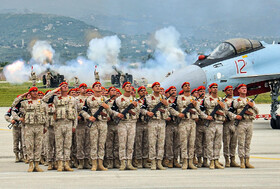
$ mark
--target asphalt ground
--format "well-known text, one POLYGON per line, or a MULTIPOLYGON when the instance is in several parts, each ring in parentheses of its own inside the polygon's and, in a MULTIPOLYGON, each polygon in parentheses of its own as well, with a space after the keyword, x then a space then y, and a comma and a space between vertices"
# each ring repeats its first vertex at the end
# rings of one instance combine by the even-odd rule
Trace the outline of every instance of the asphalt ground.
MULTIPOLYGON (((178 168, 174 168, 163 171, 152 171, 149 169, 139 169, 136 171, 120 171, 117 169, 113 169, 103 172, 99 171, 93 172, 89 170, 80 170, 74 169, 74 172, 67 172, 47 171, 47 167, 41 165, 45 172, 41 173, 34 172, 32 173, 27 173, 28 165, 23 163, 14 163, 15 158, 12 149, 12 131, 7 128, 8 125, 3 116, 8 108, 0 108, 0 140, 0 188, 63 188, 155 188, 247 188, 275 188, 280 189, 280 130, 272 130, 269 121, 265 120, 256 120, 254 123, 254 130, 251 148, 251 162, 255 167, 255 169, 225 168, 224 170, 210 170, 207 168, 201 168, 197 170, 182 170, 178 168)), ((269 113, 269 105, 258 105, 261 113, 269 113)), ((221 153, 220 161, 224 163, 224 159, 221 153)), ((238 157, 236 162, 240 163, 238 157)))

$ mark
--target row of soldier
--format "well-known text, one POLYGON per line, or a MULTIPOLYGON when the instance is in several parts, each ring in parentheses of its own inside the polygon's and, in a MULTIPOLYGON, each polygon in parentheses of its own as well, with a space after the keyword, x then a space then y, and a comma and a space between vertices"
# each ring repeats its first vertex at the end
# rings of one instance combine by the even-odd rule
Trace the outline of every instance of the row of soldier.
POLYGON ((175 166, 184 169, 197 169, 197 167, 208 167, 212 169, 225 167, 219 161, 222 140, 226 167, 254 168, 249 162, 250 154, 250 144, 252 136, 252 122, 258 110, 253 101, 246 97, 247 91, 246 85, 242 84, 238 86, 239 98, 233 100, 233 86, 227 86, 224 90, 226 96, 223 100, 218 95, 218 86, 215 82, 208 87, 209 94, 205 95, 205 87, 201 86, 191 92, 190 83, 186 82, 182 84, 182 90, 177 97, 177 90, 173 85, 165 91, 157 81, 152 86, 153 93, 149 95, 145 87, 139 87, 137 91, 140 98, 136 99, 136 91, 128 81, 122 85, 123 93, 115 87, 110 87, 108 90, 101 86, 101 82, 96 82, 92 85, 92 89, 88 89, 86 84, 81 84, 78 89, 69 90, 67 82, 62 82, 58 88, 45 94, 41 92, 35 87, 30 88, 28 93, 18 96, 5 116, 6 120, 13 124, 14 150, 16 161, 23 159, 29 164, 28 172, 37 171, 43 171, 39 166, 39 162, 45 159, 48 166, 48 170, 57 169, 57 171, 74 171, 71 167, 75 166, 79 169, 104 170, 115 167, 121 170, 135 170, 142 167, 147 168, 163 170, 167 167, 171 168, 175 166), (240 165, 236 164, 235 157, 237 145, 238 143, 238 155, 240 159, 240 165), (19 140, 22 145, 19 149, 19 140), (244 115, 239 114, 243 111, 244 115))

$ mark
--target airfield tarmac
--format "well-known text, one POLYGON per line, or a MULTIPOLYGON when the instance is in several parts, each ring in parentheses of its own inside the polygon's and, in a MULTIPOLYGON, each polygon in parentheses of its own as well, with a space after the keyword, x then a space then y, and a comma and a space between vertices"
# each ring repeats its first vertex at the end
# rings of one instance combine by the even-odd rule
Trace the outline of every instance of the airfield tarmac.
MULTIPOLYGON (((255 169, 225 168, 224 170, 210 170, 207 168, 201 168, 197 170, 182 170, 178 168, 174 168, 163 171, 152 171, 149 169, 140 169, 136 171, 120 171, 116 169, 103 172, 99 171, 93 172, 89 170, 79 170, 75 169, 74 172, 65 172, 59 173, 56 171, 47 171, 47 166, 41 166, 45 172, 41 173, 34 172, 32 173, 27 173, 28 165, 23 163, 14 163, 14 155, 12 149, 12 131, 6 128, 8 125, 3 116, 8 108, 0 108, 0 188, 79 188, 169 188, 255 188, 275 188, 280 189, 280 130, 272 130, 268 121, 262 119, 254 121, 254 130, 251 148, 251 162, 255 167, 255 169)), ((261 114, 269 113, 269 104, 258 105, 261 114)), ((220 161, 224 163, 224 157, 221 155, 220 161)))

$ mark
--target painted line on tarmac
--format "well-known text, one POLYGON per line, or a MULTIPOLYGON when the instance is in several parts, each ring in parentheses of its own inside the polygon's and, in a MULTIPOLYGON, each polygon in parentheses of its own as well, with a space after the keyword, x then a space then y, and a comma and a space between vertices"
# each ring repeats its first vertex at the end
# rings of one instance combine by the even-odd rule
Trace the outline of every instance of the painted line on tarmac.
POLYGON ((280 160, 280 158, 274 158, 260 157, 254 156, 250 156, 250 158, 261 159, 275 160, 280 160))
POLYGON ((0 130, 7 131, 12 131, 9 129, 1 129, 0 127, 0 130))

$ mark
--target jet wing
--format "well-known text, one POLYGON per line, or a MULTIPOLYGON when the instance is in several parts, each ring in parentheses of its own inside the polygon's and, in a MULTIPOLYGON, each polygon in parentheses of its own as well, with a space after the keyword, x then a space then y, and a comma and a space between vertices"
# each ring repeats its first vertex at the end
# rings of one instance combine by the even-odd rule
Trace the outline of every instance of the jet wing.
POLYGON ((230 77, 233 79, 239 79, 246 80, 246 79, 250 80, 265 81, 269 80, 280 79, 280 73, 277 73, 273 74, 262 74, 250 75, 234 76, 230 77))

